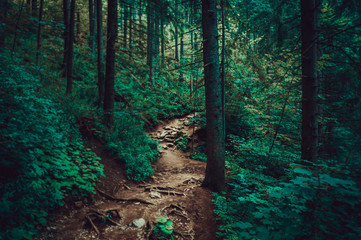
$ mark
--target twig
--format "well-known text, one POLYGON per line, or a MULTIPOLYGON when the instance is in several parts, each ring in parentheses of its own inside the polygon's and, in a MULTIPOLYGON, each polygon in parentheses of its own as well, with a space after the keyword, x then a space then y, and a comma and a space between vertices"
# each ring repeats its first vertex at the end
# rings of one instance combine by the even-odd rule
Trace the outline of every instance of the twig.
POLYGON ((100 233, 98 229, 93 222, 89 216, 86 216, 87 219, 95 231, 98 235, 99 237, 100 233))

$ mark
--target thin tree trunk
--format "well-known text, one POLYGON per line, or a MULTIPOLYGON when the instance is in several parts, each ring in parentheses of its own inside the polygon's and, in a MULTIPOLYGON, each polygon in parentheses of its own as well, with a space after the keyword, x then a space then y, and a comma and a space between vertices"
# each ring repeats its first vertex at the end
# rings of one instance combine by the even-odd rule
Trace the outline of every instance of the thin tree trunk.
POLYGON ((225 43, 225 15, 224 4, 224 0, 221 0, 221 5, 222 23, 222 41, 221 60, 221 77, 222 95, 222 107, 224 110, 222 113, 224 136, 226 136, 225 123, 225 50, 226 52, 225 43))
POLYGON ((80 12, 78 12, 76 13, 77 17, 76 30, 77 28, 76 34, 76 38, 74 38, 74 42, 77 43, 78 43, 79 40, 80 42, 80 35, 81 31, 80 26, 80 12))
POLYGON ((206 99, 206 131, 207 139, 206 148, 207 158, 206 175, 202 186, 207 187, 213 191, 220 192, 225 190, 225 142, 223 117, 222 96, 222 88, 220 78, 220 70, 218 47, 217 11, 216 6, 216 0, 202 0, 202 18, 203 40, 203 50, 204 72, 206 99))
POLYGON ((95 55, 95 20, 96 22, 95 15, 96 17, 95 11, 94 0, 89 0, 89 30, 90 34, 89 39, 89 46, 91 50, 92 57, 96 56, 95 55))
POLYGON ((107 38, 106 65, 105 92, 104 99, 104 119, 106 124, 110 127, 112 127, 114 122, 114 94, 115 96, 114 89, 115 61, 115 43, 117 36, 118 31, 117 26, 117 0, 108 0, 108 11, 107 30, 108 28, 107 34, 107 38))
POLYGON ((124 5, 124 16, 123 23, 124 21, 123 34, 123 48, 126 49, 127 47, 127 40, 128 24, 128 7, 125 3, 124 5))
POLYGON ((32 0, 32 15, 35 19, 37 15, 37 0, 32 0))
POLYGON ((301 27, 302 49, 302 145, 302 160, 305 160, 313 162, 317 162, 318 144, 318 96, 317 69, 316 65, 317 59, 317 49, 316 45, 317 39, 316 22, 316 14, 317 8, 314 0, 301 0, 301 27))
POLYGON ((67 55, 66 69, 67 81, 66 94, 70 94, 72 93, 73 85, 73 62, 74 42, 74 37, 75 17, 75 0, 71 0, 70 11, 69 31, 68 37, 69 51, 67 55))
POLYGON ((63 18, 65 28, 64 31, 63 35, 64 43, 64 51, 62 67, 64 71, 64 72, 66 76, 66 63, 68 58, 69 46, 69 41, 68 43, 69 37, 69 16, 70 16, 69 12, 70 8, 69 4, 69 0, 63 0, 63 6, 64 20, 63 18))
POLYGON ((96 0, 96 5, 97 33, 97 53, 98 77, 98 86, 99 106, 103 105, 104 99, 104 81, 105 83, 104 76, 104 48, 103 39, 102 12, 102 0, 96 0))
POLYGON ((132 36, 133 20, 133 12, 132 7, 129 7, 129 35, 128 48, 131 49, 132 49, 132 36))
POLYGON ((38 21, 37 39, 37 43, 36 58, 36 65, 38 66, 40 50, 41 46, 41 23, 43 14, 43 10, 44 0, 40 0, 40 5, 38 21))
POLYGON ((164 66, 165 52, 165 47, 164 30, 164 12, 162 8, 161 13, 161 18, 160 27, 161 31, 160 29, 161 43, 161 65, 164 66))
POLYGON ((4 24, 4 25, 0 27, 0 53, 3 52, 4 52, 5 46, 5 26, 6 28, 5 23, 7 16, 8 1, 6 0, 0 0, 0 22, 4 24))
POLYGON ((20 7, 20 11, 17 19, 15 28, 15 32, 13 40, 12 53, 12 57, 15 50, 16 43, 18 30, 20 20, 22 16, 22 13, 24 4, 24 0, 23 0, 21 5, 20 7))

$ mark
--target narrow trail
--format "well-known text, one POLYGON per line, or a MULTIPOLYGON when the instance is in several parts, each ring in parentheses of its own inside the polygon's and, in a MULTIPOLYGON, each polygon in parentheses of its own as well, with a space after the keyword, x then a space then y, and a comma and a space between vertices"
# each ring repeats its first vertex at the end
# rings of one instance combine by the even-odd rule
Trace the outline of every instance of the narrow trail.
POLYGON ((209 190, 200 187, 205 171, 205 163, 193 160, 187 157, 187 154, 177 149, 174 143, 175 138, 184 131, 190 137, 193 132, 193 126, 184 123, 190 119, 190 115, 183 118, 175 119, 160 125, 148 133, 151 138, 159 140, 161 145, 160 158, 154 165, 155 173, 147 182, 137 183, 127 180, 117 159, 109 155, 103 145, 97 139, 90 139, 88 144, 99 157, 101 157, 105 175, 97 186, 98 193, 92 197, 96 199, 96 202, 77 201, 73 204, 53 213, 54 220, 50 222, 46 232, 38 239, 92 239, 143 240, 150 239, 151 230, 156 222, 156 218, 162 216, 168 216, 173 223, 174 233, 174 239, 180 239, 211 240, 216 239, 217 228, 215 215, 213 211, 212 196, 209 190))

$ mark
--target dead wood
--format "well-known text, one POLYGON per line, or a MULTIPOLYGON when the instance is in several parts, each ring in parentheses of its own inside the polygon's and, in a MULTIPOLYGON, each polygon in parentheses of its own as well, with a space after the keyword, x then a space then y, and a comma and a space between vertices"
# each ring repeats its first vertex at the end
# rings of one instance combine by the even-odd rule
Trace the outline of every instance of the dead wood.
POLYGON ((92 220, 89 216, 86 216, 86 218, 91 225, 92 227, 98 235, 99 237, 100 233, 98 229, 95 225, 92 220))

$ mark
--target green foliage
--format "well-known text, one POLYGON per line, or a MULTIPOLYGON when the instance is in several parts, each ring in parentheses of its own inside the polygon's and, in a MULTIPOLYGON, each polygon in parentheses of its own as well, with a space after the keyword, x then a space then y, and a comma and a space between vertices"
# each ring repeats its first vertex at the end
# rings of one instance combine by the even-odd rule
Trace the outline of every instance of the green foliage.
POLYGON ((152 175, 154 171, 152 168, 151 163, 157 160, 158 152, 157 148, 158 148, 157 142, 149 138, 144 132, 142 124, 138 117, 136 118, 137 114, 133 112, 115 112, 114 128, 110 131, 105 130, 104 137, 107 142, 107 148, 114 154, 118 156, 124 165, 128 177, 136 181, 145 180, 152 175))
POLYGON ((360 238, 361 202, 361 192, 355 181, 351 180, 339 167, 332 167, 328 164, 324 163, 310 167, 299 164, 290 164, 289 167, 283 166, 277 166, 284 171, 282 175, 276 174, 269 174, 272 169, 268 166, 258 164, 256 169, 248 169, 241 167, 243 163, 229 157, 226 165, 228 169, 228 182, 230 189, 226 195, 215 195, 216 213, 220 220, 220 226, 218 234, 225 239, 294 239, 298 238, 311 239, 315 237, 314 233, 317 233, 317 239, 326 239, 334 237, 338 239, 356 239, 360 238))
POLYGON ((94 191, 94 185, 102 174, 102 167, 99 163, 99 159, 91 150, 84 147, 78 131, 74 126, 74 119, 61 109, 60 105, 46 98, 39 96, 38 91, 40 87, 38 80, 17 64, 1 56, 0 75, 2 82, 0 105, 0 151, 1 159, 0 164, 1 182, 0 215, 1 229, 0 238, 20 239, 24 238, 28 239, 37 232, 36 226, 46 226, 46 219, 48 210, 62 204, 65 197, 70 194, 82 197, 94 191))
POLYGON ((186 151, 189 149, 188 144, 190 139, 188 135, 185 133, 184 133, 175 140, 175 144, 177 145, 177 148, 185 152, 186 151))
POLYGON ((157 240, 172 240, 174 239, 173 234, 173 222, 169 220, 169 217, 165 216, 166 217, 161 217, 157 218, 157 223, 153 228, 153 232, 150 239, 157 240))

